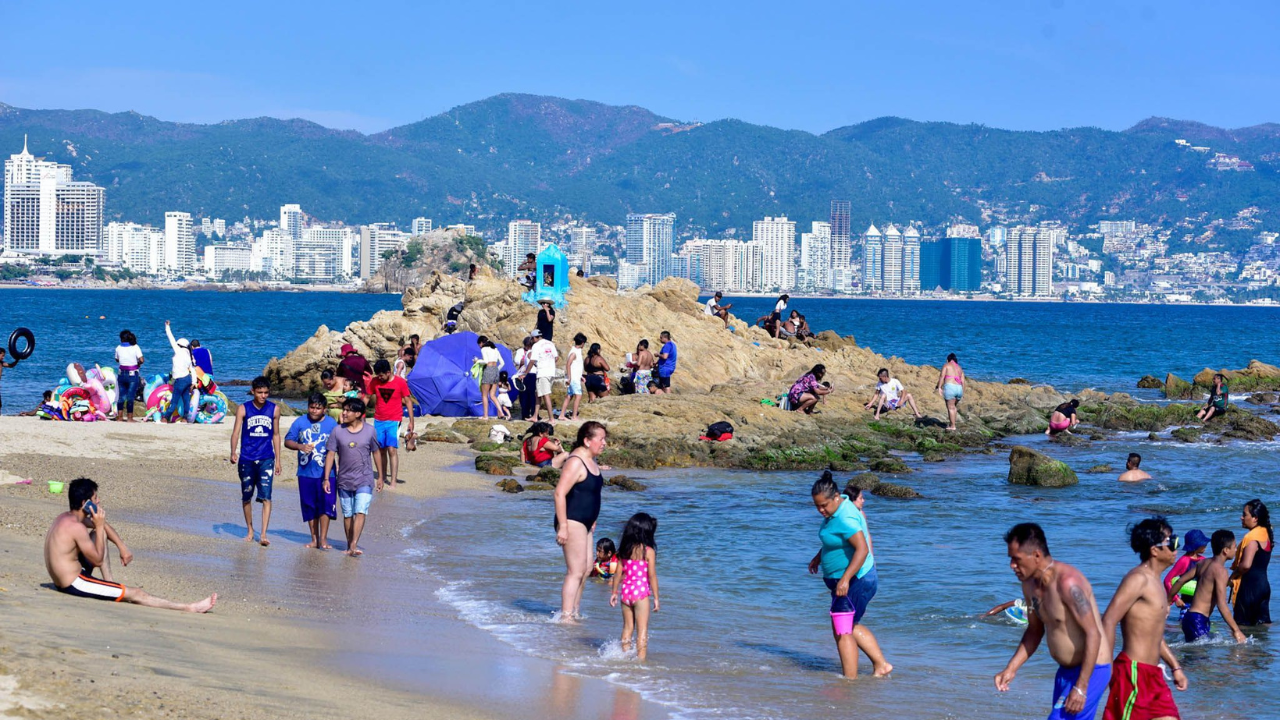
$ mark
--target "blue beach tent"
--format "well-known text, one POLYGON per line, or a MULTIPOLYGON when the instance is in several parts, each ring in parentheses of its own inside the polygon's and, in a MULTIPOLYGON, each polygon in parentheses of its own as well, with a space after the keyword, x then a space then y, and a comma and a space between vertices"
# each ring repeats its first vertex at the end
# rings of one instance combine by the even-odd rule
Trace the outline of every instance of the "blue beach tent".
MULTIPOLYGON (((414 367, 407 379, 408 384, 424 414, 448 417, 482 416, 479 384, 470 374, 473 363, 481 354, 476 333, 463 331, 447 335, 422 345, 414 367)), ((502 369, 514 376, 515 366, 510 350, 498 343, 497 348, 504 363, 502 369)), ((495 414, 491 408, 491 418, 495 414)))
POLYGON ((521 299, 535 305, 543 299, 551 299, 555 307, 565 307, 565 294, 570 290, 568 260, 562 251, 555 244, 550 244, 537 254, 536 260, 534 289, 524 293, 521 299))

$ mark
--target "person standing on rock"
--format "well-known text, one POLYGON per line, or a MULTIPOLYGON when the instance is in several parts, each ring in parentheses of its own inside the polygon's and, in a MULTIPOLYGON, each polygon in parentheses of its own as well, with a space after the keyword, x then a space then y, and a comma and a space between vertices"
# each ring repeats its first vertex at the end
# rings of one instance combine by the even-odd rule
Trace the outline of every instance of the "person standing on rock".
POLYGON ((540 420, 539 416, 544 406, 546 411, 545 421, 554 425, 556 420, 551 397, 552 389, 552 381, 556 373, 558 358, 558 352, 554 344, 542 336, 539 330, 535 329, 532 334, 535 341, 529 353, 535 365, 537 377, 535 385, 537 397, 533 419, 536 422, 540 420))
POLYGON ((536 327, 543 338, 549 341, 553 341, 554 331, 554 323, 556 314, 552 300, 548 298, 539 299, 540 308, 537 316, 536 327))
POLYGON ((662 345, 657 356, 658 361, 656 383, 663 394, 669 394, 671 390, 671 378, 676 370, 677 362, 677 347, 668 331, 663 330, 660 334, 660 341, 662 345))
POLYGON ((566 571, 562 587, 561 622, 574 623, 578 618, 583 585, 590 570, 594 551, 593 532, 599 515, 604 481, 597 460, 607 445, 607 430, 600 422, 588 421, 580 427, 573 447, 561 467, 561 474, 554 493, 556 542, 562 547, 566 565, 566 571))
POLYGON ((583 333, 577 333, 574 338, 574 347, 570 349, 566 357, 566 367, 567 393, 564 399, 560 413, 561 419, 566 419, 566 414, 572 401, 573 408, 572 413, 567 419, 576 421, 579 416, 579 408, 583 391, 584 361, 584 348, 587 338, 583 333))
POLYGON ((593 342, 586 354, 584 383, 589 403, 608 394, 610 389, 609 385, 608 374, 610 367, 602 352, 601 345, 593 342))
POLYGON ((342 359, 338 367, 337 374, 347 380, 351 387, 360 390, 364 389, 367 385, 371 370, 368 361, 356 351, 351 344, 344 344, 341 348, 342 359))
POLYGON ((948 411, 949 423, 945 430, 955 431, 957 427, 958 403, 963 397, 963 388, 965 380, 965 374, 959 363, 956 355, 952 353, 947 356, 947 360, 940 372, 936 390, 945 403, 948 411))
POLYGON ((522 342, 522 347, 517 350, 514 356, 516 370, 515 379, 521 410, 521 421, 528 421, 535 416, 537 409, 537 403, 536 382, 537 378, 536 367, 531 350, 535 342, 535 338, 531 335, 525 337, 522 342))
POLYGON ((860 649, 872 662, 875 677, 887 676, 894 667, 886 661, 874 634, 863 624, 867 607, 878 590, 878 578, 865 518, 848 497, 842 495, 828 470, 812 487, 811 494, 813 503, 823 519, 819 532, 821 548, 807 566, 811 574, 822 572, 824 582, 831 593, 830 613, 833 631, 844 677, 856 679, 858 672, 858 653, 860 649))
POLYGON ((1005 668, 993 678, 999 692, 1007 692, 1020 668, 1038 648, 1042 640, 1046 639, 1051 657, 1060 664, 1055 680, 1050 720, 1065 720, 1069 717, 1093 718, 1106 692, 1111 674, 1110 660, 1115 636, 1103 633, 1101 618, 1090 583, 1078 569, 1065 563, 1056 562, 1050 553, 1044 531, 1036 523, 1022 523, 1013 527, 1005 536, 1011 568, 1021 582, 1027 609, 1027 625, 1017 649, 1005 668))

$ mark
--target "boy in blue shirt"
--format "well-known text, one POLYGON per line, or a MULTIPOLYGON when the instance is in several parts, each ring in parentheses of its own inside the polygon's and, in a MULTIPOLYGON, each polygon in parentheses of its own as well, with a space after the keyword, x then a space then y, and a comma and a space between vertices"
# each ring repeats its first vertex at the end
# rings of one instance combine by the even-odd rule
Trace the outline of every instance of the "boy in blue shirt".
POLYGON ((289 429, 284 442, 285 447, 298 452, 298 483, 301 510, 304 522, 308 523, 312 540, 305 547, 327 550, 333 547, 326 542, 330 520, 335 519, 337 502, 336 482, 330 483, 329 492, 324 491, 324 464, 329 436, 338 423, 326 413, 327 404, 323 394, 311 394, 308 403, 308 412, 306 416, 296 418, 289 429))

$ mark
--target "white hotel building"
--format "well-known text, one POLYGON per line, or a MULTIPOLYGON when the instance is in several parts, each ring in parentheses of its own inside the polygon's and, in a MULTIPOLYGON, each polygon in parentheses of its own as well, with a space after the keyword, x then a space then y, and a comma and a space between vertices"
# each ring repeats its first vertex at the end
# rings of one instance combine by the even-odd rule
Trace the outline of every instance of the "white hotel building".
POLYGON ((51 256, 72 255, 97 255, 102 251, 103 237, 104 189, 91 183, 73 181, 71 167, 31 156, 24 141, 23 151, 10 157, 5 164, 3 222, 3 246, 5 250, 27 254, 51 256))
POLYGON ((753 242, 760 246, 762 254, 761 284, 763 290, 787 291, 794 288, 796 279, 795 250, 796 240, 795 223, 782 216, 777 218, 769 217, 753 223, 753 242))

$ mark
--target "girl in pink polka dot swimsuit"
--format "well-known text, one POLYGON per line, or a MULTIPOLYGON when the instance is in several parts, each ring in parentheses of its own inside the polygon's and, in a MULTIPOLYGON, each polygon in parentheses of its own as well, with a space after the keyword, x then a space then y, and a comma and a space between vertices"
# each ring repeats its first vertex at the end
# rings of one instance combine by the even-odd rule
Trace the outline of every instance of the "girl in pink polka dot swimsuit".
POLYGON ((612 577, 611 607, 622 601, 623 625, 621 643, 623 650, 629 652, 631 648, 633 635, 636 639, 637 657, 641 661, 646 660, 650 609, 649 599, 652 598, 652 612, 659 612, 658 582, 656 572, 656 519, 646 513, 637 513, 627 523, 623 532, 617 557, 622 563, 622 569, 612 577))

